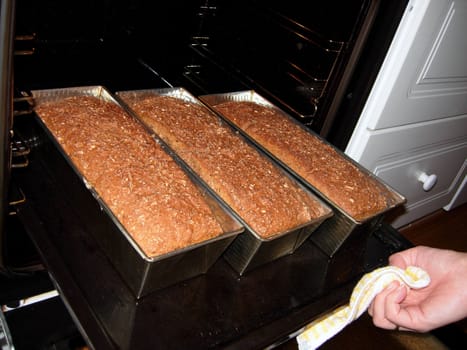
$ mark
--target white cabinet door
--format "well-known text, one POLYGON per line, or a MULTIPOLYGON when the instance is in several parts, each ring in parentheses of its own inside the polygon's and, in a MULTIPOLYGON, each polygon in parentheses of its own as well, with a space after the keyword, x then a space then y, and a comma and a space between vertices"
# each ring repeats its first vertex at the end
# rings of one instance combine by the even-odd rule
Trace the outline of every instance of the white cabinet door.
POLYGON ((345 151, 348 155, 378 175, 407 198, 406 213, 395 222, 396 227, 414 220, 444 206, 457 205, 466 195, 456 190, 462 186, 467 158, 467 0, 410 0, 396 34, 348 145, 345 151), (413 174, 413 169, 426 169, 440 174, 438 185, 430 192, 423 192, 413 174))
POLYGON ((448 117, 467 113, 467 0, 418 0, 410 2, 402 23, 376 83, 367 105, 369 109, 361 116, 368 119, 365 123, 368 128, 374 130, 448 117))

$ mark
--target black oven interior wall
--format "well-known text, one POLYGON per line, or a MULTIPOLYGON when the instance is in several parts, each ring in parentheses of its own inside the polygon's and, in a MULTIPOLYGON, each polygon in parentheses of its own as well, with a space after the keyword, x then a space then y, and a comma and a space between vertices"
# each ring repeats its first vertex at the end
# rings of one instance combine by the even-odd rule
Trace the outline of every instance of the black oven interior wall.
MULTIPOLYGON (((28 146, 34 148, 35 136, 33 130, 28 129, 29 105, 23 100, 30 90, 37 89, 93 85, 103 85, 112 91, 131 89, 182 86, 196 95, 253 89, 340 147, 344 146, 371 84, 402 14, 406 1, 363 0, 335 1, 284 1, 248 0, 228 1, 216 0, 180 1, 119 0, 66 2, 54 0, 16 0, 14 74, 15 118, 12 126, 28 146)), ((22 240, 15 235, 15 239, 9 238, 4 252, 9 252, 7 260, 16 257, 16 249, 7 246, 24 246, 22 240)))
POLYGON ((16 58, 16 85, 21 88, 52 87, 93 84, 106 85, 111 89, 152 86, 157 87, 166 83, 185 86, 195 93, 208 93, 247 89, 254 89, 272 99, 319 132, 323 126, 326 115, 342 87, 343 79, 347 83, 354 65, 348 66, 349 61, 355 62, 381 6, 381 1, 353 0, 344 2, 326 1, 303 2, 299 1, 221 1, 217 0, 156 2, 144 0, 136 1, 83 1, 73 4, 49 0, 43 1, 17 0, 17 33, 35 36, 20 43, 24 46, 31 45, 35 53, 16 58))

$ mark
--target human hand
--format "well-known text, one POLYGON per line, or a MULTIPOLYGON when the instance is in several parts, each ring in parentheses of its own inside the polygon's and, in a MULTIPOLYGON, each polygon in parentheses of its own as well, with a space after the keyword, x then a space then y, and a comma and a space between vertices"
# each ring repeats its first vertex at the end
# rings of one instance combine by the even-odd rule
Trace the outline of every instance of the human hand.
POLYGON ((368 310, 375 326, 386 329, 397 329, 426 332, 462 319, 467 316, 467 253, 419 246, 392 255, 389 259, 389 264, 404 269, 410 265, 417 266, 423 269, 430 275, 431 281, 430 285, 421 289, 409 289, 395 281, 375 297, 368 310))

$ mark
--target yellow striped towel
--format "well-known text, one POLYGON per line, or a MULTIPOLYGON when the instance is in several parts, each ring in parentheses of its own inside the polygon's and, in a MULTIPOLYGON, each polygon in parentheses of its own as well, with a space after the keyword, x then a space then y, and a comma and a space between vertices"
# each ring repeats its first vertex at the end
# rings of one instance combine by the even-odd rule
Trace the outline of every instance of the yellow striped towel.
POLYGON ((296 338, 300 350, 308 350, 315 349, 345 328, 349 324, 360 316, 369 306, 376 295, 392 282, 396 280, 414 289, 425 288, 430 282, 430 278, 428 274, 420 268, 413 266, 409 266, 404 270, 394 266, 387 266, 376 269, 364 275, 357 284, 353 290, 348 304, 340 307, 328 314, 315 320, 306 326, 300 334, 296 338))

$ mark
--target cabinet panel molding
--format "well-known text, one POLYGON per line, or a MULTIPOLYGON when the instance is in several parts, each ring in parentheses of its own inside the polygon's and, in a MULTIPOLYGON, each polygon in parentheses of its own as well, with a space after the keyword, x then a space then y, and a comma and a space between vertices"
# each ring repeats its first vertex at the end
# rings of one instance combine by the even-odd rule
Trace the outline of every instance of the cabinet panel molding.
POLYGON ((467 52, 467 41, 465 37, 466 26, 465 21, 467 17, 467 3, 461 3, 451 2, 444 19, 441 28, 423 65, 419 76, 408 98, 420 96, 441 95, 463 93, 467 92, 467 66, 465 63, 465 57, 463 53, 467 52))
POLYGON ((373 171, 378 164, 391 162, 417 155, 433 150, 449 147, 467 142, 467 114, 461 116, 405 126, 375 131, 363 129, 351 147, 347 148, 346 153, 364 166, 373 171))

